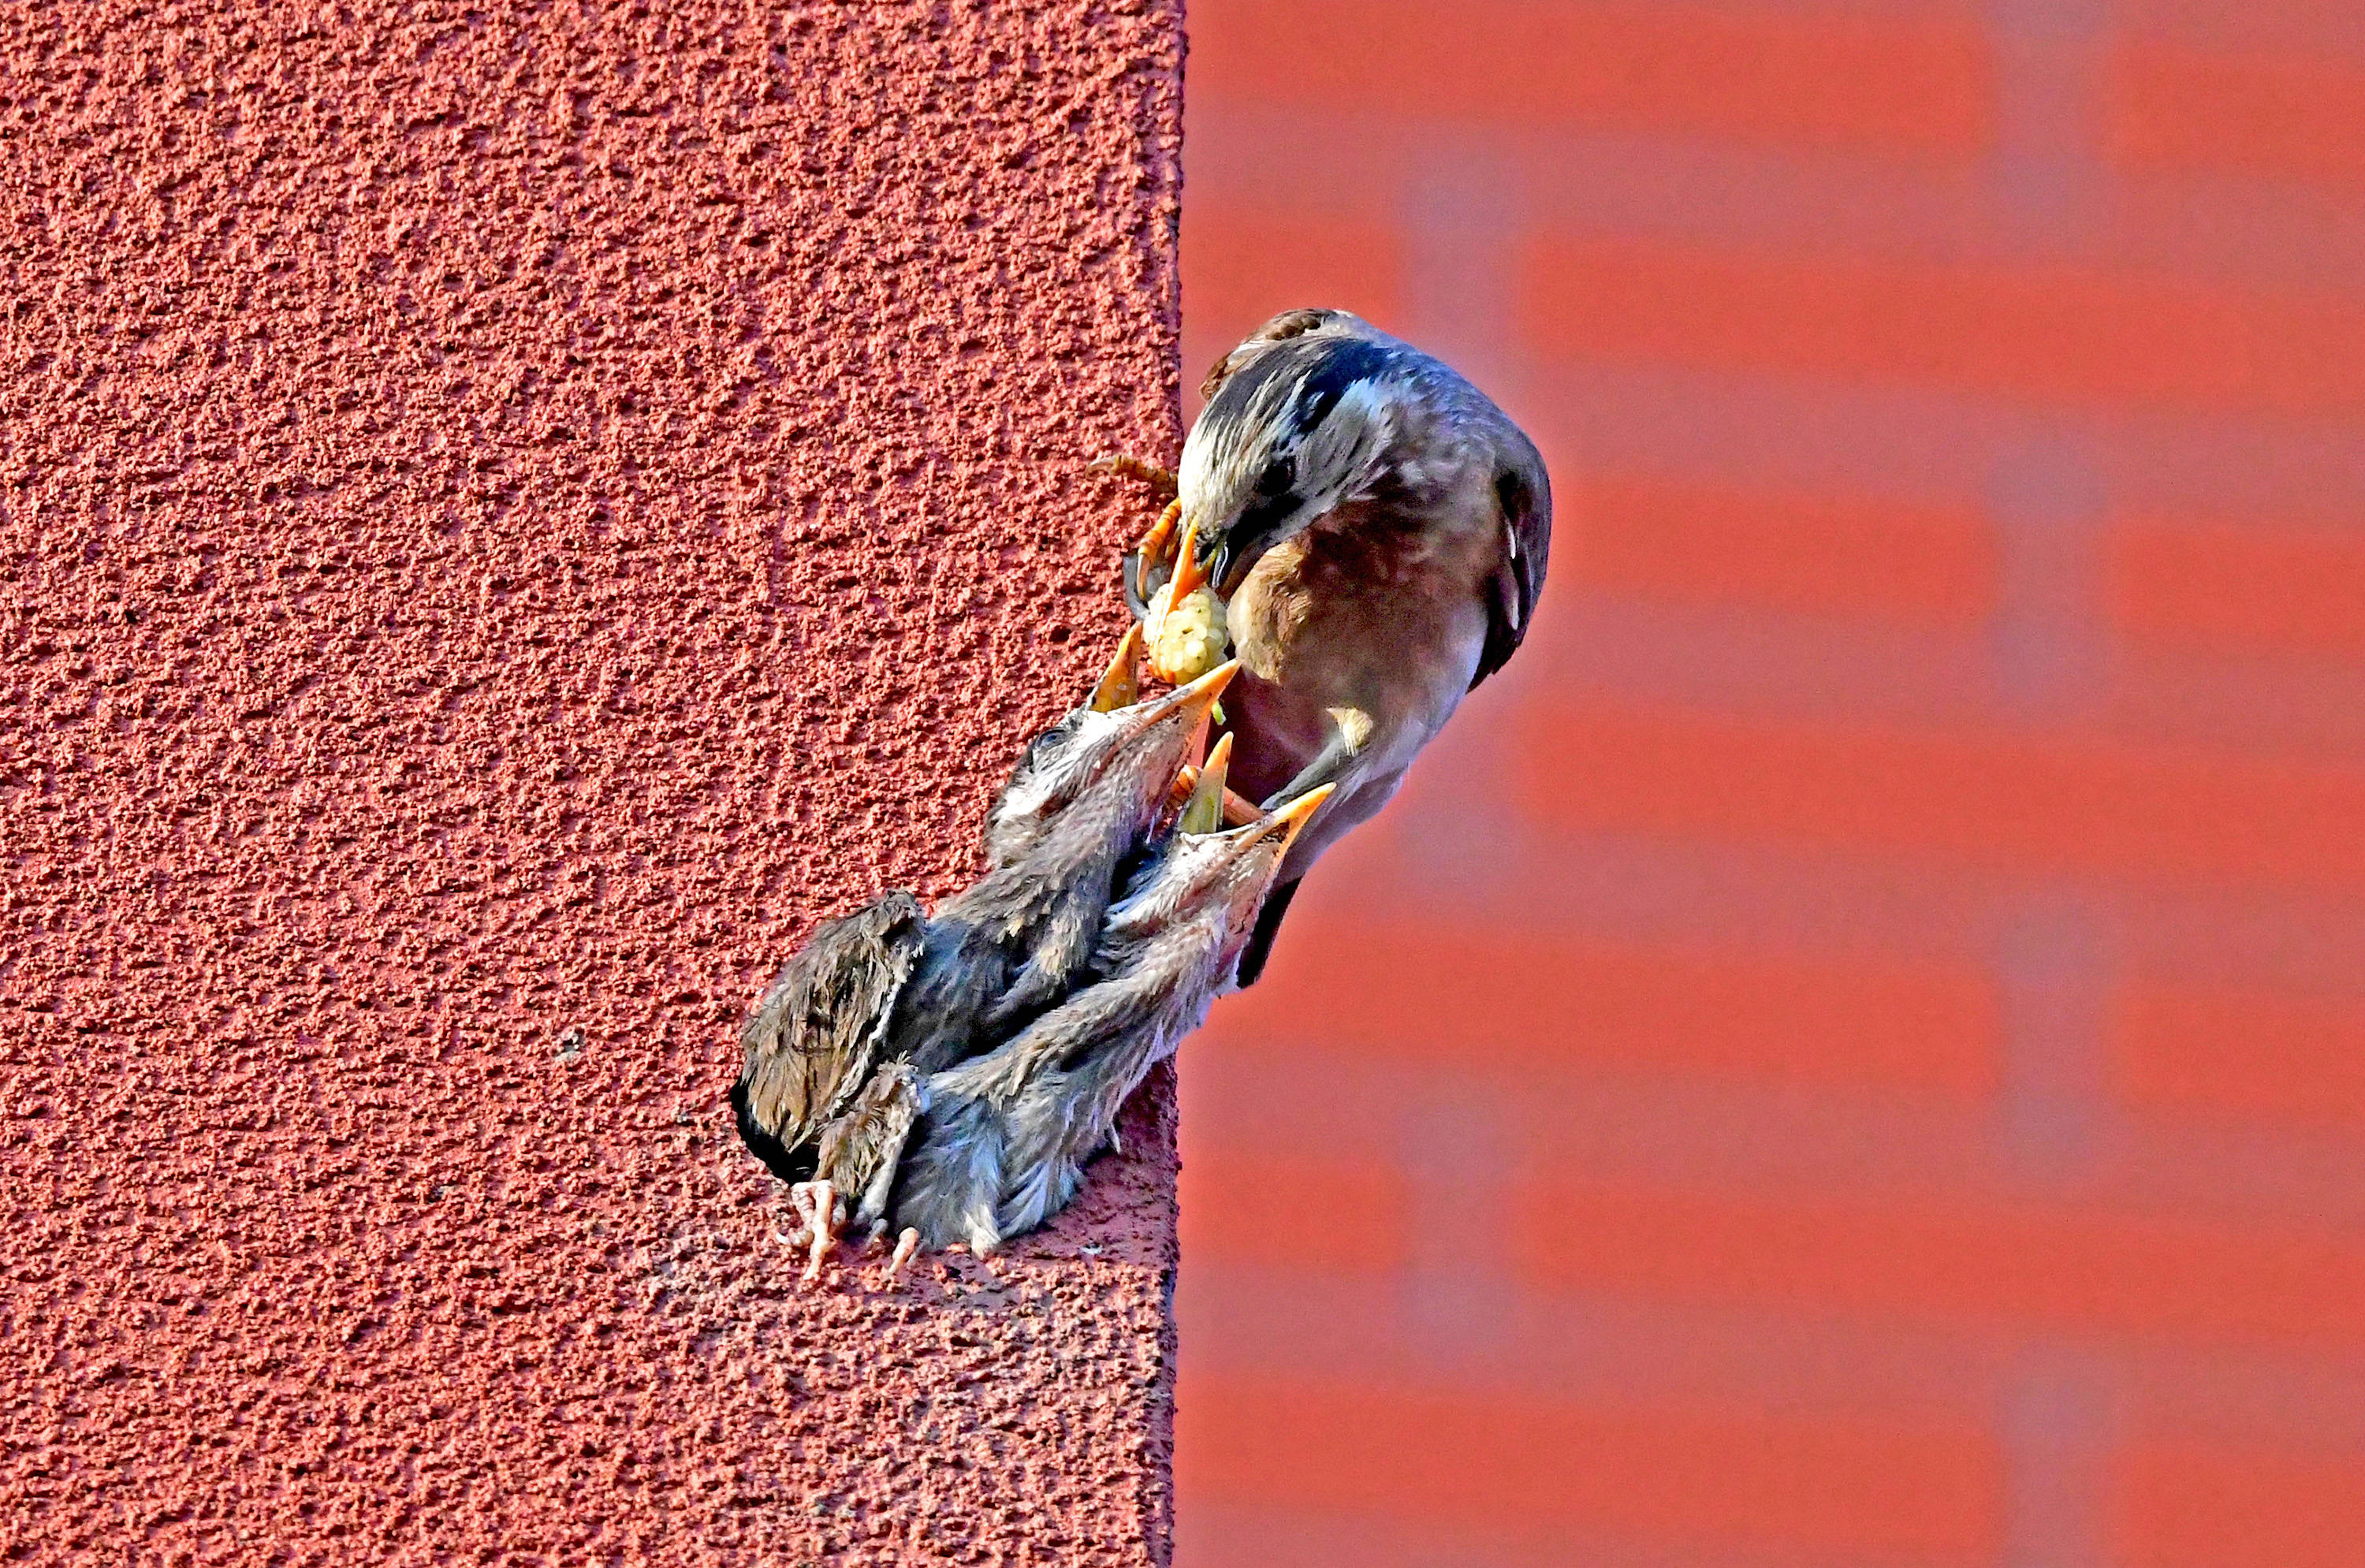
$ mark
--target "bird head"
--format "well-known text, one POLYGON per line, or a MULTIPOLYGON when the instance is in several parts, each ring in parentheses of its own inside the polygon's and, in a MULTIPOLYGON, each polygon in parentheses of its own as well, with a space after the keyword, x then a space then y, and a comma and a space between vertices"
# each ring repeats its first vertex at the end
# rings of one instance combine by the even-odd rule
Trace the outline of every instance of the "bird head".
POLYGON ((1229 662, 1196 681, 1149 700, 1138 700, 1140 629, 1130 627, 1108 669, 1084 701, 1031 743, 989 812, 985 838, 988 858, 996 868, 1014 864, 1032 847, 1057 815, 1102 781, 1118 779, 1156 800, 1207 728, 1213 706, 1239 666, 1229 662))
POLYGON ((1247 938, 1291 844, 1333 792, 1335 785, 1324 784, 1237 828, 1225 829, 1226 771, 1232 736, 1222 736, 1199 773, 1164 855, 1127 901, 1126 923, 1140 927, 1171 927, 1211 917, 1223 930, 1227 969, 1247 938))
POLYGON ((1403 345, 1348 312, 1306 309, 1278 316, 1226 357, 1210 380, 1211 398, 1187 437, 1178 474, 1183 525, 1219 598, 1230 599, 1259 557, 1339 506, 1368 496, 1384 475, 1397 420, 1393 417, 1403 345))

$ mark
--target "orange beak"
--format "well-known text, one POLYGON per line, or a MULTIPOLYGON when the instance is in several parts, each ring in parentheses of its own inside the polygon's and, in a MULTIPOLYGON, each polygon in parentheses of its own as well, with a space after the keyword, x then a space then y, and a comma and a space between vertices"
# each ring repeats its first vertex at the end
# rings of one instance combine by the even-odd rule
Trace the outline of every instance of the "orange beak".
POLYGON ((1268 833, 1277 830, 1283 834, 1283 846, 1285 850, 1338 787, 1334 784, 1324 784, 1306 792, 1277 810, 1265 820, 1268 833))
POLYGON ((1168 610, 1209 581, 1208 574, 1199 559, 1197 524, 1195 520, 1185 523, 1172 575, 1167 586, 1161 609, 1168 610))
POLYGON ((1111 663, 1089 699, 1088 705, 1093 711, 1107 712, 1133 705, 1139 698, 1142 633, 1138 623, 1128 627, 1111 663))
POLYGON ((1234 737, 1227 734, 1220 738, 1202 767, 1176 826, 1179 832, 1194 834, 1205 834, 1220 831, 1223 826, 1225 783, 1234 737))
POLYGON ((1178 713, 1186 716, 1194 736, 1188 750, 1196 752, 1211 722, 1213 709, 1221 693, 1239 670, 1239 662, 1233 659, 1200 678, 1152 700, 1138 703, 1127 717, 1127 733, 1140 734, 1157 725, 1173 721, 1178 713))
POLYGON ((1170 699, 1204 718, 1208 716, 1224 689, 1239 671, 1239 660, 1234 659, 1227 662, 1197 679, 1174 690, 1170 699))

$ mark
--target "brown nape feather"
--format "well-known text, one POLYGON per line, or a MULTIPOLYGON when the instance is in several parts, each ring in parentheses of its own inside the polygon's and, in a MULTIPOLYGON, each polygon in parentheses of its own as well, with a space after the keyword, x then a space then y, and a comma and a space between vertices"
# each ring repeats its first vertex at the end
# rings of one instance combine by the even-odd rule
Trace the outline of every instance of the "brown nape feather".
POLYGON ((1336 319, 1340 312, 1317 308, 1299 308, 1282 312, 1262 324, 1240 344, 1217 358, 1199 389, 1203 398, 1212 398, 1227 379, 1264 346, 1303 335, 1336 319))
POLYGON ((811 1178, 816 1162, 813 1137, 865 1084, 878 1054, 894 1002, 920 958, 925 917, 916 897, 899 889, 856 913, 823 924, 762 997, 742 1031, 743 1070, 730 1095, 740 1134, 749 1148, 776 1174, 790 1182, 811 1178))

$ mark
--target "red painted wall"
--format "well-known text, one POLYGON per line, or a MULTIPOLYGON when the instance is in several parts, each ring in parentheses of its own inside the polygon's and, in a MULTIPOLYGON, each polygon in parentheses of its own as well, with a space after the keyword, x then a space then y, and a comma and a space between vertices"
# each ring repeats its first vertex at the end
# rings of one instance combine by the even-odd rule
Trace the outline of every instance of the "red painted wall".
POLYGON ((1185 1051, 1181 1558, 1186 1564, 1967 1564, 2318 1568, 2365 1562, 2365 28, 2355 7, 2252 0, 1862 5, 1194 0, 1183 256, 1186 381, 1252 322, 1288 304, 1346 304, 1462 362, 1524 420, 1551 457, 1561 510, 1553 577, 1527 651, 1471 702, 1401 802, 1308 882, 1270 977, 1185 1051))
POLYGON ((941 894, 970 870, 982 801, 1023 735, 1069 701, 1117 630, 1109 564, 1139 504, 1078 472, 1100 450, 1174 442, 1180 18, 1174 4, 555 6, 102 3, 0 16, 0 1556, 39 1562, 1152 1562, 1164 1558, 1171 1119, 1151 1103, 1082 1210, 988 1269, 955 1260, 899 1297, 852 1269, 818 1294, 796 1287, 771 1183, 735 1145, 725 1107, 738 1012, 813 920, 897 882, 941 894))

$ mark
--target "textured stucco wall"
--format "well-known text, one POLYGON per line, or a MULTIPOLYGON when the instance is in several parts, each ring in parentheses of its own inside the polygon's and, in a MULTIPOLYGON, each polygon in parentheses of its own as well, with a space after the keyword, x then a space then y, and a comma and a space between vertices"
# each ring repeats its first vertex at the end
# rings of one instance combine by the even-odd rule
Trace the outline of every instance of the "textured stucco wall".
POLYGON ((1108 565, 1133 503, 1076 470, 1100 449, 1174 445, 1180 4, 555 6, 207 4, 10 6, 0 29, 0 1546, 38 1562, 1158 1562, 1165 1555, 1171 1103, 1138 1107, 1130 1148, 1055 1231, 987 1264, 940 1262, 906 1295, 869 1290, 871 1263, 808 1294, 774 1237, 782 1206, 726 1120, 737 1011, 814 919, 896 882, 940 895, 968 871, 981 801, 1018 740, 1085 678, 1116 628, 1108 565))

